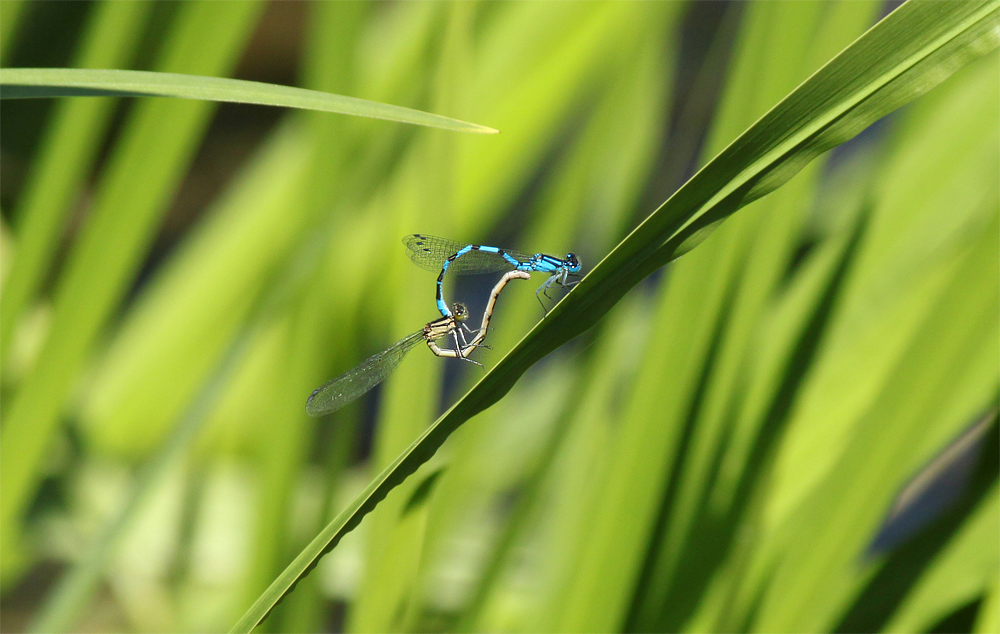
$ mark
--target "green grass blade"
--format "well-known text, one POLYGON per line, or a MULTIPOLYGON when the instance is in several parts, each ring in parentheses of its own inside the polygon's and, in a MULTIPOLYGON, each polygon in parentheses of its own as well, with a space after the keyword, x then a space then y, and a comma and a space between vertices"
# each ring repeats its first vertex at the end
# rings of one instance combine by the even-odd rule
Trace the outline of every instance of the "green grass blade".
MULTIPOLYGON (((623 627, 627 630, 677 631, 697 606, 735 532, 728 529, 741 513, 744 496, 716 505, 706 503, 710 492, 717 494, 741 480, 747 465, 723 464, 723 454, 742 438, 755 445, 767 437, 767 416, 737 420, 733 415, 743 400, 746 363, 757 356, 761 323, 766 323, 771 302, 781 294, 785 272, 791 267, 823 160, 816 161, 768 199, 755 202, 719 230, 690 261, 686 259, 672 269, 671 284, 694 272, 696 280, 705 273, 689 266, 699 259, 723 277, 730 296, 721 306, 698 302, 676 303, 673 310, 684 320, 719 324, 719 339, 680 366, 671 357, 653 355, 657 383, 670 382, 684 372, 704 373, 703 389, 676 423, 670 423, 657 414, 663 402, 656 391, 634 396, 646 407, 628 419, 636 425, 674 425, 685 430, 675 444, 649 451, 643 442, 631 444, 631 453, 619 457, 618 468, 630 472, 639 461, 668 462, 669 484, 656 486, 649 498, 633 497, 633 503, 608 512, 651 517, 634 532, 617 532, 615 518, 599 519, 605 531, 594 534, 595 545, 580 558, 590 562, 586 573, 578 576, 575 610, 567 607, 566 614, 576 619, 568 628, 623 627), (624 627, 610 616, 623 610, 611 597, 635 592, 624 627), (627 552, 637 565, 620 567, 621 578, 603 571, 627 552), (727 270, 717 270, 727 250, 746 254, 727 270), (729 515, 716 514, 716 508, 729 508, 729 515), (591 555, 607 548, 603 560, 591 555)), ((728 141, 870 26, 875 21, 877 4, 851 1, 821 3, 756 3, 745 8, 745 31, 734 55, 735 65, 712 136, 716 142, 728 141)), ((605 503, 635 494, 628 478, 605 492, 605 503)), ((793 342, 800 328, 789 327, 785 331, 793 342)), ((677 338, 669 329, 660 337, 677 338)))
MULTIPOLYGON (((586 383, 582 352, 573 363, 554 363, 535 376, 532 385, 519 384, 517 397, 509 397, 477 419, 475 426, 465 429, 453 452, 452 467, 443 478, 431 503, 425 549, 434 554, 422 560, 423 578, 418 581, 426 615, 434 614, 431 592, 442 583, 435 578, 435 570, 450 563, 448 546, 468 530, 467 517, 485 514, 515 486, 519 490, 517 505, 496 543, 459 626, 472 631, 490 631, 504 627, 492 621, 504 578, 510 560, 503 552, 522 543, 524 533, 538 528, 526 518, 538 518, 539 507, 531 505, 532 491, 547 488, 554 478, 574 479, 544 460, 519 466, 530 455, 562 455, 568 445, 585 454, 577 435, 582 427, 594 432, 587 440, 596 442, 612 408, 598 408, 590 399, 602 390, 586 383), (561 401, 560 377, 575 375, 566 405, 548 405, 550 399, 561 401), (523 413, 511 410, 529 401, 536 403, 526 428, 511 424, 512 418, 524 422, 523 413), (589 395, 580 415, 571 414, 577 394, 589 395), (497 445, 517 446, 520 458, 515 461, 497 445), (490 473, 523 473, 511 482, 512 475, 489 478, 490 473), (566 408, 564 414, 548 413, 550 407, 566 408)), ((632 224, 630 215, 639 208, 632 185, 649 177, 654 149, 662 144, 662 113, 668 108, 683 5, 673 3, 645 5, 657 9, 644 16, 644 28, 629 30, 629 46, 618 49, 627 69, 603 82, 601 98, 594 98, 594 111, 549 177, 527 217, 531 219, 521 240, 525 246, 541 245, 552 253, 571 249, 575 243, 592 252, 605 253, 632 224)), ((490 337, 499 352, 509 350, 540 317, 537 301, 505 304, 501 330, 490 337)), ((611 339, 624 327, 630 338, 621 344, 633 354, 640 341, 634 326, 617 318, 603 321, 600 332, 591 333, 596 341, 611 339)), ((604 362, 595 383, 610 389, 605 383, 619 363, 604 362)), ((560 545, 576 544, 576 532, 567 523, 560 545)), ((567 503, 559 516, 581 518, 578 508, 567 503)), ((546 622, 528 621, 524 629, 542 631, 551 629, 546 622)), ((583 458, 575 462, 592 475, 596 467, 583 458)), ((561 561, 556 549, 545 548, 547 561, 561 561)), ((418 631, 429 626, 418 624, 408 629, 418 631)), ((556 510, 546 505, 546 518, 556 510)), ((572 491, 566 491, 568 499, 576 499, 572 491)), ((540 606, 537 613, 552 612, 540 606)), ((620 316, 631 314, 619 307, 620 316)), ((583 533, 586 522, 577 524, 583 533)))
POLYGON ((501 399, 528 368, 554 349, 593 326, 628 291, 651 272, 682 253, 702 231, 754 199, 774 190, 820 153, 847 140, 884 115, 931 89, 963 65, 997 48, 996 21, 1000 7, 994 2, 947 3, 909 2, 898 9, 795 90, 730 145, 634 231, 569 294, 489 374, 380 473, 358 497, 306 547, 232 628, 236 632, 250 632, 316 563, 393 489, 429 459, 458 426, 501 399))
POLYGON ((84 96, 127 96, 166 97, 279 106, 346 114, 466 132, 496 134, 495 129, 413 109, 351 97, 292 87, 242 80, 161 72, 49 68, 45 69, 0 69, 0 99, 84 96))
MULTIPOLYGON (((19 521, 38 486, 45 452, 58 429, 62 413, 76 385, 74 381, 98 335, 142 264, 143 256, 202 133, 208 123, 212 104, 169 100, 148 100, 141 102, 124 127, 118 146, 114 149, 86 223, 73 246, 55 292, 52 326, 32 372, 27 376, 11 402, 0 437, 0 478, 4 483, 4 494, 0 501, 0 551, 5 559, 18 549, 19 521)), ((170 70, 182 69, 226 73, 236 61, 260 11, 262 3, 193 3, 182 5, 172 44, 163 53, 161 65, 170 70)))
POLYGON ((506 132, 490 148, 470 137, 458 139, 462 159, 456 168, 455 206, 464 212, 456 219, 460 232, 479 231, 495 223, 500 212, 513 201, 531 174, 541 166, 567 124, 576 114, 572 111, 614 68, 612 62, 621 51, 623 42, 618 34, 633 29, 636 22, 646 23, 648 13, 657 11, 642 3, 509 3, 497 12, 489 36, 477 45, 477 56, 485 60, 476 69, 468 88, 469 100, 476 104, 475 117, 493 122, 506 132))
POLYGON ((299 125, 286 125, 276 131, 203 220, 130 306, 94 373, 92 384, 79 409, 79 425, 94 448, 114 453, 145 452, 158 445, 212 371, 219 356, 247 316, 257 290, 292 249, 299 247, 299 233, 307 223, 296 194, 302 190, 310 148, 299 125), (254 253, 252 263, 240 258, 244 253, 254 253))
MULTIPOLYGON (((421 555, 427 504, 419 504, 406 512, 407 500, 417 491, 418 477, 408 482, 370 518, 371 539, 366 556, 365 573, 345 626, 348 631, 397 631, 405 628, 406 614, 413 603, 410 596, 421 555)), ((437 396, 441 390, 444 366, 429 354, 409 359, 383 391, 382 405, 376 425, 380 431, 374 442, 371 466, 373 472, 392 461, 437 414, 437 396)), ((456 216, 454 203, 454 177, 460 165, 456 151, 457 136, 428 130, 413 145, 422 162, 403 171, 396 203, 389 203, 396 211, 396 226, 414 226, 416 208, 436 209, 431 229, 443 232, 456 216), (407 204, 408 200, 419 201, 416 206, 407 204)), ((458 103, 464 90, 462 78, 472 75, 466 67, 473 59, 469 39, 480 7, 472 3, 448 3, 440 5, 440 13, 430 33, 440 39, 441 52, 432 68, 434 93, 428 103, 434 110, 448 110, 458 103)), ((393 258, 394 263, 403 267, 398 278, 393 321, 401 328, 413 318, 413 306, 421 306, 427 297, 424 276, 407 263, 393 258)))
POLYGON ((199 393, 183 414, 169 436, 140 471, 124 503, 102 528, 100 536, 88 550, 85 557, 66 575, 62 577, 33 624, 30 631, 47 633, 70 631, 86 607, 123 536, 136 516, 138 511, 170 467, 194 440, 204 421, 243 355, 251 337, 246 332, 241 334, 226 353, 212 377, 202 385, 199 393))
POLYGON ((996 575, 993 579, 991 588, 987 591, 984 597, 978 613, 973 631, 977 634, 987 634, 993 632, 1000 631, 1000 575, 996 575))
MULTIPOLYGON (((339 509, 324 508, 309 520, 308 530, 295 530, 297 517, 293 502, 308 461, 302 454, 303 440, 310 441, 315 430, 315 421, 305 416, 300 395, 328 379, 326 366, 339 356, 339 344, 348 342, 329 333, 354 332, 350 318, 331 322, 328 302, 332 298, 352 305, 365 276, 326 278, 326 269, 344 270, 339 260, 345 256, 367 261, 369 254, 359 254, 360 236, 339 218, 352 206, 344 201, 345 190, 352 189, 366 169, 346 161, 353 148, 364 147, 371 137, 358 132, 378 122, 311 112, 301 114, 310 144, 311 159, 296 192, 297 203, 308 223, 322 223, 325 217, 335 217, 338 233, 352 240, 352 247, 326 242, 325 262, 309 287, 322 286, 328 293, 302 293, 288 304, 283 343, 270 359, 271 370, 255 388, 266 393, 272 385, 284 387, 263 402, 258 419, 268 421, 255 435, 261 483, 255 508, 253 540, 240 593, 217 627, 227 628, 245 606, 263 591, 286 564, 288 555, 300 549, 339 509)), ((308 37, 303 60, 303 87, 342 94, 360 91, 356 84, 359 34, 374 6, 365 2, 310 3, 308 37)), ((292 599, 271 617, 274 631, 323 631, 326 616, 320 577, 307 580, 292 599)), ((326 486, 333 490, 341 485, 344 465, 350 455, 357 424, 342 412, 336 419, 336 437, 331 441, 326 486)), ((367 96, 384 101, 396 101, 400 98, 375 91, 363 91, 367 96)), ((407 126, 393 126, 392 134, 407 133, 407 126)), ((308 239, 300 234, 297 249, 308 239)), ((442 136, 455 137, 450 132, 440 131, 442 136)))
POLYGON ((0 63, 6 64, 17 40, 16 33, 29 4, 23 0, 7 0, 0 3, 0 63))
MULTIPOLYGON (((783 559, 782 567, 793 569, 796 552, 825 553, 829 563, 803 559, 793 584, 775 580, 767 592, 788 606, 780 609, 769 597, 760 629, 824 629, 814 618, 842 619, 843 606, 865 587, 872 568, 844 565, 864 549, 880 518, 862 515, 864 505, 884 508, 925 457, 934 453, 973 415, 996 384, 996 362, 979 352, 964 357, 961 368, 932 380, 919 380, 942 362, 925 343, 968 327, 952 320, 929 336, 920 334, 942 292, 975 277, 995 276, 995 264, 955 275, 956 265, 982 227, 996 217, 998 147, 997 56, 993 55, 967 68, 907 113, 899 122, 907 133, 875 182, 876 215, 839 317, 829 330, 825 353, 802 391, 778 461, 767 514, 779 522, 794 515, 811 519, 800 539, 809 545, 793 545, 787 525, 760 542, 768 549, 759 559, 783 559), (905 400, 886 406, 889 387, 910 377, 905 400), (898 416, 899 403, 918 398, 928 399, 918 415, 898 416), (863 490, 845 491, 835 471, 871 484, 863 490), (831 517, 854 517, 849 527, 826 535, 826 522, 831 517), (872 419, 884 433, 893 425, 905 428, 877 441, 868 434, 872 419), (820 495, 825 499, 823 514, 808 516, 807 506, 820 495), (893 412, 892 418, 869 414, 874 409, 893 412), (962 108, 963 118, 954 117, 955 108, 962 108), (838 464, 852 461, 849 472, 838 464), (858 460, 868 452, 867 465, 858 460), (811 597, 802 591, 812 585, 811 597)), ((963 314, 978 311, 979 297, 971 292, 961 301, 955 297, 948 303, 963 314)), ((854 609, 847 630, 881 628, 858 623, 857 616, 867 611, 854 609)), ((994 345, 980 340, 979 348, 990 350, 994 345)))
POLYGON ((872 404, 858 418, 855 432, 827 476, 769 537, 776 555, 775 570, 754 620, 754 631, 815 631, 831 629, 857 594, 866 578, 882 562, 861 559, 901 486, 968 422, 970 401, 979 411, 997 384, 995 357, 984 351, 996 349, 998 316, 997 209, 994 203, 991 222, 981 227, 952 273, 948 286, 941 292, 872 404), (950 438, 935 447, 929 443, 947 434, 950 438))
POLYGON ((987 453, 998 441, 995 410, 974 423, 903 488, 885 523, 891 525, 926 499, 926 489, 965 467, 971 472, 959 491, 921 527, 897 545, 884 547, 885 562, 837 626, 836 631, 872 631, 905 632, 932 631, 933 624, 960 607, 975 600, 988 590, 990 583, 1000 572, 1000 519, 996 486, 997 472, 996 458, 990 458, 987 453))
MULTIPOLYGON (((787 533, 772 536, 775 518, 815 495, 817 484, 848 449, 844 446, 864 423, 860 418, 891 374, 905 345, 921 322, 960 250, 966 248, 972 227, 987 220, 989 211, 983 209, 983 196, 996 195, 997 151, 996 55, 973 64, 915 105, 893 123, 902 145, 869 177, 861 179, 873 209, 864 247, 851 271, 850 293, 846 293, 824 336, 823 351, 797 395, 792 420, 786 425, 776 463, 776 478, 766 478, 769 522, 742 528, 758 538, 745 542, 755 561, 750 574, 733 560, 726 575, 737 601, 718 595, 715 610, 729 620, 720 630, 748 630, 746 619, 756 609, 773 567, 771 560, 789 551, 787 533), (954 117, 955 107, 963 110, 963 118, 954 117)), ((966 379, 951 377, 947 389, 956 398, 984 380, 993 381, 989 372, 966 379)), ((867 570, 847 563, 857 557, 855 552, 840 552, 841 571, 855 571, 854 592, 865 586, 867 570)), ((831 594, 832 577, 826 576, 822 601, 806 600, 810 613, 819 612, 831 594)), ((879 631, 881 626, 857 621, 856 615, 844 631, 879 631)), ((908 437, 902 441, 910 455, 922 456, 928 450, 908 437)), ((881 482, 884 477, 855 470, 850 478, 881 482)), ((913 421, 910 437, 917 438, 931 421, 913 421)), ((811 549, 824 550, 813 532, 807 538, 811 549)), ((913 373, 915 364, 900 365, 896 372, 913 373)), ((799 623, 791 629, 810 630, 820 626, 799 623)), ((885 602, 876 600, 880 610, 890 611, 885 602)), ((832 181, 826 191, 833 193, 838 187, 832 181)), ((764 373, 759 367, 751 373, 756 377, 764 373)), ((930 388, 914 388, 914 396, 930 388)), ((870 156, 860 164, 872 167, 870 156)), ((889 445, 876 449, 884 456, 889 445)))
MULTIPOLYGON (((230 326, 225 332, 227 343, 215 344, 216 333, 198 330, 182 309, 195 302, 179 295, 182 289, 192 292, 207 284, 203 278, 213 276, 218 265, 198 253, 197 245, 186 245, 185 258, 201 277, 183 276, 189 282, 183 289, 158 288, 157 296, 173 290, 172 302, 157 303, 157 297, 145 299, 143 309, 137 312, 153 312, 184 330, 195 329, 200 341, 212 351, 212 367, 201 376, 197 388, 183 390, 186 399, 177 407, 153 406, 153 410, 165 409, 172 418, 159 424, 148 417, 127 421, 126 431, 146 430, 139 438, 153 446, 126 499, 81 559, 62 577, 49 594, 32 627, 33 631, 53 632, 70 630, 88 602, 143 502, 162 480, 163 475, 198 435, 221 392, 228 388, 230 378, 253 340, 253 327, 230 326)), ((218 203, 208 232, 229 220, 237 212, 253 220, 262 208, 284 207, 302 181, 295 175, 302 170, 301 160, 289 160, 289 156, 300 158, 306 153, 302 137, 295 129, 286 128, 278 131, 232 187, 231 194, 218 203)), ((121 416, 105 414, 99 419, 112 429, 89 430, 84 421, 83 428, 89 444, 105 450, 110 441, 96 434, 107 433, 121 442, 137 442, 118 427, 121 416)), ((249 307, 223 303, 223 309, 236 314, 242 324, 261 320, 252 305, 266 303, 245 290, 249 307)), ((150 376, 149 372, 133 363, 120 372, 141 376, 148 382, 168 386, 167 391, 182 391, 180 387, 168 383, 169 376, 150 376)), ((165 337, 170 344, 185 351, 184 344, 162 326, 140 342, 145 343, 165 337)), ((162 367, 171 367, 170 359, 162 359, 155 349, 140 347, 138 353, 162 367)), ((174 280, 182 276, 168 266, 163 278, 174 280)), ((93 391, 108 392, 101 384, 109 381, 100 375, 93 391)), ((254 278, 262 278, 255 288, 264 288, 268 276, 251 272, 254 278)), ((215 298, 221 301, 225 296, 216 288, 211 288, 215 298)), ((230 236, 245 228, 229 226, 230 236)), ((272 258, 266 254, 263 259, 270 263, 272 258)), ((149 399, 138 407, 148 407, 149 399)))
MULTIPOLYGON (((0 310, 0 350, 7 356, 12 333, 23 311, 49 272, 52 258, 57 249, 66 217, 71 212, 73 196, 78 193, 96 157, 116 103, 114 99, 65 100, 57 105, 36 166, 19 204, 21 208, 14 216, 22 221, 16 229, 18 250, 9 277, 4 280, 0 310)), ((89 27, 76 64, 83 68, 126 65, 130 63, 151 6, 146 3, 111 3, 94 7, 93 22, 89 27)))

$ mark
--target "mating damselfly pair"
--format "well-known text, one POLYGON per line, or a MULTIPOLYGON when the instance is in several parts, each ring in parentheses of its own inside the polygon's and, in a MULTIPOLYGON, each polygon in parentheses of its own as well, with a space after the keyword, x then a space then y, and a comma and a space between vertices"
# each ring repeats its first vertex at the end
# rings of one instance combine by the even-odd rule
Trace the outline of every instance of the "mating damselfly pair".
POLYGON ((550 273, 549 277, 535 293, 547 296, 550 286, 570 287, 576 284, 568 278, 577 276, 581 266, 577 257, 571 252, 564 259, 544 254, 527 255, 516 251, 481 245, 471 245, 432 236, 413 234, 403 239, 409 256, 419 266, 434 271, 441 269, 436 284, 436 303, 442 317, 428 323, 421 329, 401 339, 384 351, 370 357, 354 368, 335 378, 313 391, 306 403, 306 412, 314 417, 333 412, 363 395, 385 379, 399 364, 407 353, 423 340, 436 356, 457 358, 481 365, 468 357, 479 347, 488 347, 483 343, 499 295, 510 279, 528 279, 533 271, 550 273), (510 269, 492 289, 479 329, 473 331, 464 323, 469 315, 464 304, 456 303, 449 309, 443 298, 443 280, 449 269, 457 274, 486 273, 510 269), (450 336, 456 348, 441 348, 436 341, 450 336))

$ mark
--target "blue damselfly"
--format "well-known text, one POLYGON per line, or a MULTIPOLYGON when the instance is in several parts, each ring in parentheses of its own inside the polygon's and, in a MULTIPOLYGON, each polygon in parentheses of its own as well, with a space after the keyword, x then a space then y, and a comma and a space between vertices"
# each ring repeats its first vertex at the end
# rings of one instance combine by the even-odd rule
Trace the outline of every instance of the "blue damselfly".
POLYGON ((549 277, 535 292, 544 309, 539 293, 549 298, 547 291, 554 284, 565 287, 572 287, 577 282, 568 282, 569 276, 577 276, 581 268, 580 261, 574 253, 567 253, 565 259, 540 253, 530 255, 512 250, 482 245, 474 245, 423 234, 412 234, 403 239, 408 255, 418 266, 431 271, 441 270, 437 279, 436 301, 439 312, 444 316, 449 316, 450 312, 443 298, 443 280, 449 269, 456 274, 486 273, 511 269, 528 272, 536 271, 550 273, 549 277))

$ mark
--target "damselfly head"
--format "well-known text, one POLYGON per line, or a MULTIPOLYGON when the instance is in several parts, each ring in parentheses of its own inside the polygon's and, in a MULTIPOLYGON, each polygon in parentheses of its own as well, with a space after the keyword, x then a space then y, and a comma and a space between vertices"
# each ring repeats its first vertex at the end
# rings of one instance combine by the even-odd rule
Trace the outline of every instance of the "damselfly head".
POLYGON ((577 256, 573 253, 567 253, 565 260, 567 264, 568 272, 573 273, 577 273, 581 268, 581 264, 577 256))
POLYGON ((463 303, 459 302, 455 302, 452 306, 452 314, 456 321, 465 321, 468 316, 468 309, 463 303))

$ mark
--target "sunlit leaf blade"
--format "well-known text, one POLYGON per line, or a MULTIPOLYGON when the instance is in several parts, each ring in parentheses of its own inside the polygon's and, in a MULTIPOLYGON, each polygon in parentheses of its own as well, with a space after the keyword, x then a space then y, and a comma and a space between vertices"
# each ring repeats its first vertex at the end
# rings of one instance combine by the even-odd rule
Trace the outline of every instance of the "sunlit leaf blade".
MULTIPOLYGON (((872 179, 875 214, 836 320, 826 334, 823 357, 799 393, 768 488, 771 535, 755 546, 754 567, 762 572, 755 593, 772 595, 764 604, 747 602, 745 615, 755 612, 756 628, 763 631, 833 629, 840 631, 880 631, 896 604, 877 593, 880 586, 908 587, 907 576, 886 575, 892 582, 868 585, 871 572, 887 570, 882 559, 861 567, 865 550, 876 536, 897 492, 980 411, 997 383, 995 358, 966 352, 954 370, 936 375, 931 370, 947 362, 933 355, 942 339, 950 339, 943 351, 960 345, 950 335, 968 329, 953 314, 970 315, 982 309, 983 289, 943 303, 959 309, 925 334, 924 327, 935 315, 941 293, 990 276, 996 279, 996 257, 985 256, 992 266, 972 266, 956 273, 965 252, 985 234, 995 243, 996 230, 983 225, 996 220, 999 103, 995 95, 998 57, 995 53, 965 69, 896 119, 897 128, 907 132, 893 138, 897 146, 872 179), (779 576, 772 564, 779 558, 796 571, 794 580, 783 570, 779 576), (867 483, 865 487, 844 486, 843 473, 867 483), (877 420, 881 439, 870 437, 871 420, 877 420), (907 412, 901 405, 919 399, 924 404, 907 412), (791 523, 805 531, 788 538, 791 523), (857 379, 833 388, 845 375, 857 379), (887 290, 873 303, 873 289, 887 290), (869 419, 876 407, 884 413, 869 419), (796 553, 805 555, 792 567, 796 553), (896 426, 894 437, 885 433, 896 426)), ((979 333, 971 349, 995 349, 997 317, 992 326, 979 333)), ((755 590, 746 587, 747 600, 755 590)))
MULTIPOLYGON (((157 297, 146 299, 152 305, 141 310, 179 324, 186 331, 195 330, 195 336, 202 346, 222 358, 213 376, 199 378, 200 391, 190 396, 188 387, 171 385, 166 391, 185 394, 187 409, 179 412, 169 405, 160 405, 157 410, 166 410, 173 426, 164 431, 165 424, 146 417, 142 437, 159 443, 145 462, 127 499, 105 526, 88 551, 54 586, 32 626, 32 631, 47 632, 69 631, 87 604, 106 566, 142 501, 148 497, 170 465, 198 434, 218 393, 252 341, 252 332, 238 332, 228 340, 228 348, 217 343, 218 335, 192 328, 184 310, 193 302, 181 294, 181 289, 160 289, 158 295, 173 290, 172 302, 164 302, 157 297)), ((232 190, 233 198, 219 201, 215 227, 205 227, 208 233, 227 230, 230 237, 238 235, 243 240, 253 239, 225 224, 238 212, 243 222, 254 223, 270 209, 287 205, 300 181, 294 177, 302 168, 302 161, 280 161, 289 155, 305 157, 301 136, 293 130, 277 134, 273 144, 263 148, 259 157, 248 166, 246 173, 232 190)), ((114 414, 104 414, 99 432, 105 436, 89 431, 89 437, 95 446, 107 445, 109 436, 126 443, 131 439, 123 434, 114 414)), ((182 290, 191 294, 208 280, 221 276, 215 264, 199 254, 196 263, 200 279, 196 285, 189 282, 182 290)), ((240 316, 252 308, 214 289, 217 302, 199 304, 240 316)), ((158 350, 137 345, 141 356, 160 366, 170 366, 158 350)), ((245 241, 238 246, 256 253, 258 261, 271 262, 274 256, 262 248, 248 247, 245 241)), ((232 282, 232 275, 227 286, 237 298, 251 292, 232 282)), ((145 376, 142 369, 129 364, 120 374, 145 376)), ((247 266, 244 271, 249 279, 257 280, 259 272, 247 266)), ((168 342, 176 348, 185 344, 171 337, 168 342)), ((158 343, 150 336, 142 344, 158 343)), ((192 355, 185 355, 191 369, 192 355)), ((228 324, 223 322, 216 327, 223 328, 228 324)), ((131 328, 124 328, 126 338, 131 328)), ((98 388, 93 391, 105 391, 109 388, 98 388)))
POLYGON ((22 0, 13 0, 0 3, 0 62, 5 63, 12 49, 12 45, 16 43, 16 37, 17 29, 25 12, 27 3, 22 0))
MULTIPOLYGON (((0 558, 6 567, 18 550, 19 524, 44 473, 40 468, 46 451, 59 429, 60 416, 72 391, 74 374, 83 366, 99 331, 126 291, 137 272, 171 194, 178 185, 215 103, 171 100, 142 100, 124 124, 129 133, 122 136, 110 151, 109 165, 97 186, 91 211, 69 253, 54 292, 52 325, 31 372, 27 374, 6 410, 0 441, 0 477, 5 487, 0 501, 0 558)), ((187 3, 180 6, 173 29, 178 35, 162 52, 158 64, 170 70, 189 69, 210 73, 230 73, 264 5, 258 2, 187 3)))
MULTIPOLYGON (((737 531, 729 529, 750 498, 744 492, 761 446, 766 446, 768 411, 779 411, 777 393, 792 390, 792 355, 807 356, 809 323, 822 319, 821 294, 836 287, 837 271, 851 250, 841 247, 841 256, 826 259, 823 273, 807 276, 819 283, 792 318, 776 319, 770 308, 787 290, 783 278, 792 261, 815 181, 828 161, 824 155, 775 194, 744 209, 690 255, 673 265, 663 288, 653 333, 643 347, 643 368, 633 388, 614 447, 607 451, 609 467, 597 491, 585 538, 567 578, 568 591, 552 607, 556 631, 678 631, 703 597, 737 531), (787 346, 770 356, 768 368, 745 366, 761 356, 761 330, 780 322, 787 346), (761 399, 754 416, 734 416, 742 407, 748 375, 758 382, 761 399), (789 383, 776 388, 787 374, 789 383)), ((794 2, 755 3, 745 6, 725 89, 710 130, 706 159, 714 155, 877 20, 875 3, 850 1, 826 3, 794 2)), ((699 624, 693 629, 740 631, 740 624, 699 624)), ((804 261, 794 268, 801 274, 807 267, 804 261)))
POLYGON ((459 131, 491 134, 499 132, 494 129, 408 108, 351 97, 286 86, 234 79, 141 71, 49 68, 25 69, 0 69, 0 99, 68 97, 73 96, 113 96, 168 97, 289 107, 353 115, 459 131))
MULTIPOLYGON (((10 276, 3 281, 3 303, 0 307, 0 349, 5 360, 15 325, 50 270, 64 224, 71 209, 69 202, 82 188, 87 169, 91 168, 100 148, 100 141, 110 123, 116 100, 72 100, 59 103, 44 144, 15 216, 21 220, 17 228, 18 250, 10 276)), ((83 68, 130 64, 151 6, 146 4, 124 3, 97 6, 92 16, 87 38, 82 42, 79 56, 74 65, 83 68)))
POLYGON ((777 188, 818 154, 849 139, 881 117, 927 91, 967 63, 995 49, 999 41, 996 26, 999 4, 984 1, 963 3, 908 2, 842 52, 752 126, 656 211, 608 256, 471 391, 402 453, 336 518, 307 546, 233 627, 233 631, 250 631, 265 618, 274 605, 348 532, 394 488, 431 457, 456 428, 500 399, 529 367, 551 351, 595 324, 627 291, 654 270, 682 253, 706 230, 747 203, 777 188))
MULTIPOLYGON (((955 267, 952 280, 936 298, 924 321, 899 357, 899 364, 912 372, 892 372, 871 404, 859 417, 857 429, 827 477, 790 514, 783 527, 782 551, 753 620, 754 631, 813 631, 838 628, 833 623, 857 591, 857 577, 872 568, 863 561, 864 553, 883 516, 882 501, 891 506, 894 492, 887 484, 898 480, 897 472, 914 458, 912 447, 924 445, 939 425, 955 419, 947 414, 947 401, 934 386, 946 385, 957 377, 965 386, 972 382, 964 373, 986 366, 983 350, 996 349, 998 316, 997 217, 994 210, 992 221, 984 227, 955 267)), ((984 372, 976 372, 974 381, 996 385, 984 372)), ((857 631, 848 624, 838 631, 857 631)), ((894 574, 893 584, 906 576, 894 574)))
MULTIPOLYGON (((982 450, 997 445, 996 412, 977 421, 904 487, 879 535, 884 541, 894 532, 903 539, 879 555, 887 555, 885 565, 871 578, 864 592, 838 624, 836 631, 885 631, 892 632, 925 631, 959 605, 974 601, 996 577, 1000 563, 1000 541, 990 537, 998 534, 997 492, 995 477, 995 458, 982 450), (924 487, 948 488, 941 483, 953 477, 961 477, 962 483, 937 501, 924 487), (928 500, 934 500, 926 513, 923 508, 928 500), (908 528, 914 535, 899 535, 908 528)), ((873 542, 872 549, 881 545, 873 542)))
POLYGON ((979 634, 984 634, 1000 630, 1000 574, 993 577, 993 584, 982 601, 973 631, 979 634))

